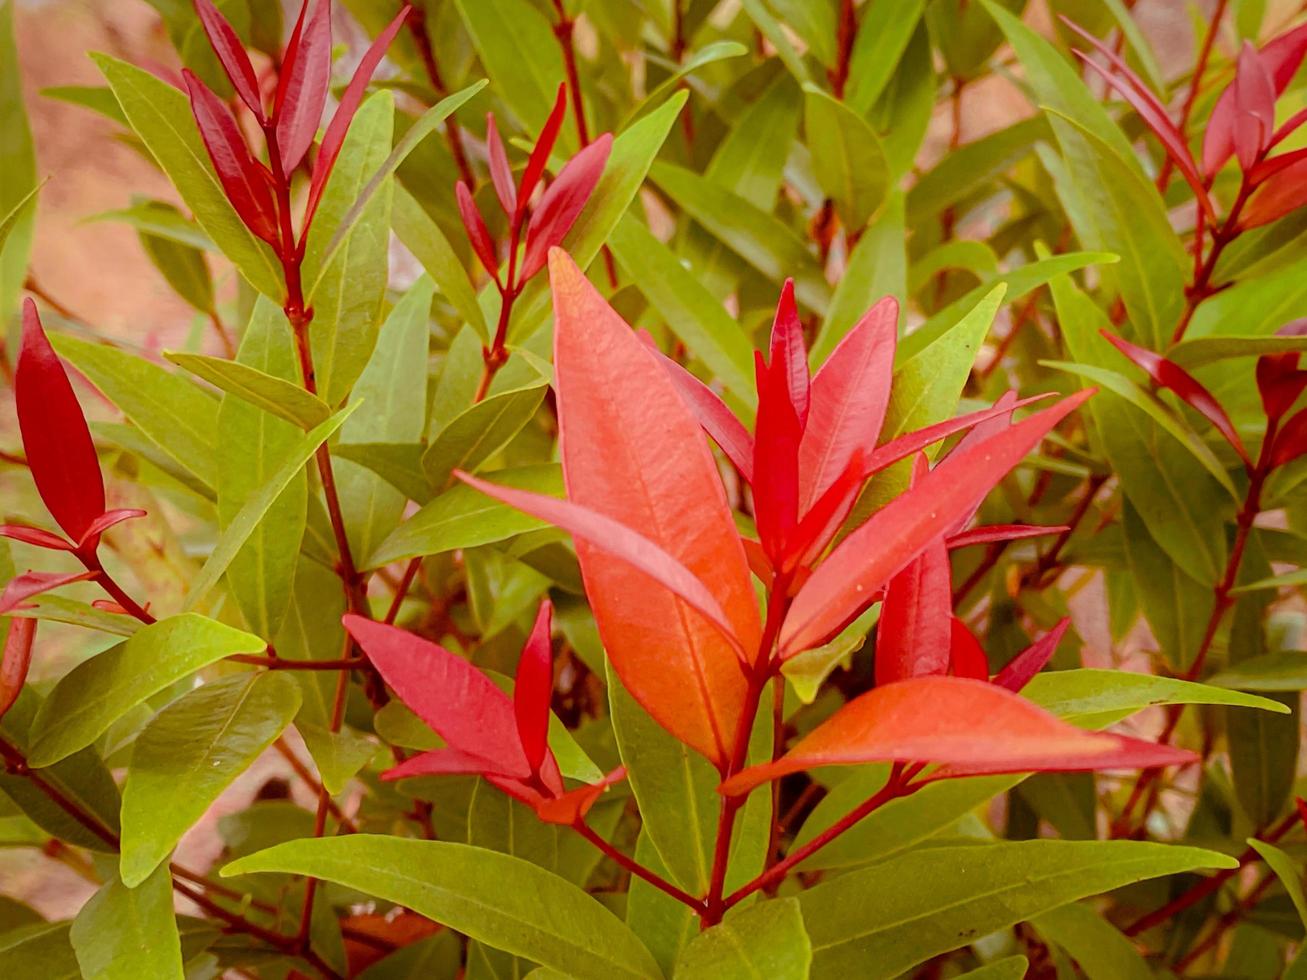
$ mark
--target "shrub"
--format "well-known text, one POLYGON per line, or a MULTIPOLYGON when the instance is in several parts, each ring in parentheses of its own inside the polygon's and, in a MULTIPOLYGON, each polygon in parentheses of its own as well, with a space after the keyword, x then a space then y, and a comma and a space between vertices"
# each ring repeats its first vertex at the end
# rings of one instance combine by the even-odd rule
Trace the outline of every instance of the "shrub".
POLYGON ((53 91, 110 117, 172 182, 182 205, 140 200, 122 212, 164 278, 213 330, 175 350, 141 353, 78 322, 24 273, 40 187, 19 93, 9 4, 3 10, 5 182, 0 302, 27 288, 12 378, 22 484, 5 542, 0 720, 2 839, 68 863, 96 885, 71 921, 47 920, 13 898, 0 907, 3 976, 642 977, 1143 977, 1192 971, 1267 978, 1307 973, 1297 773, 1307 518, 1307 320, 1307 150, 1300 149, 1307 23, 1220 1, 1184 69, 1167 74, 1126 5, 1048 4, 1061 18, 1039 33, 1011 0, 577 4, 518 0, 343 4, 374 37, 354 61, 332 48, 347 11, 305 1, 284 45, 278 4, 158 6, 179 51, 180 75, 94 54, 108 88, 53 91), (1000 93, 1006 76, 1034 107, 986 136, 964 139, 970 105, 1000 93), (212 836, 213 869, 189 867, 174 852, 185 834, 212 836), (233 783, 270 759, 283 775, 254 794, 233 783), (390 266, 392 232, 423 272, 411 282, 390 266), (112 405, 111 421, 86 421, 92 388, 112 405), (51 639, 80 652, 71 668, 46 655, 51 639))

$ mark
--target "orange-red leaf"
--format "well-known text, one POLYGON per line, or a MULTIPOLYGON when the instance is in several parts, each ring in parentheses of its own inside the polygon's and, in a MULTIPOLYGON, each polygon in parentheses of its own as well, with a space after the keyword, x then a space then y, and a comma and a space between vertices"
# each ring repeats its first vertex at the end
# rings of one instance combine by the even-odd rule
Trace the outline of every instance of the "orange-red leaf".
POLYGON ((817 767, 885 762, 922 762, 947 764, 950 775, 1036 771, 1080 771, 1104 768, 1144 768, 1193 761, 1193 753, 1111 734, 1082 731, 1000 686, 969 678, 932 676, 914 678, 876 688, 852 701, 807 736, 779 761, 746 769, 720 786, 724 795, 740 795, 761 784, 788 774, 817 767))
MULTIPOLYGON (((758 614, 744 553, 707 441, 659 360, 608 305, 566 254, 554 249, 549 260, 555 313, 555 366, 562 463, 569 499, 635 529, 687 568, 713 595, 743 648, 752 653, 761 641, 758 614)), ((746 684, 735 649, 694 606, 627 562, 582 539, 576 547, 586 587, 605 648, 625 686, 650 715, 675 736, 716 763, 724 763, 742 707, 746 684)))
POLYGON ((820 645, 870 601, 873 594, 928 545, 976 507, 986 494, 1059 422, 1093 393, 1085 390, 1000 432, 966 451, 950 455, 946 462, 923 476, 916 486, 885 506, 851 534, 822 563, 796 595, 780 634, 783 657, 820 645))

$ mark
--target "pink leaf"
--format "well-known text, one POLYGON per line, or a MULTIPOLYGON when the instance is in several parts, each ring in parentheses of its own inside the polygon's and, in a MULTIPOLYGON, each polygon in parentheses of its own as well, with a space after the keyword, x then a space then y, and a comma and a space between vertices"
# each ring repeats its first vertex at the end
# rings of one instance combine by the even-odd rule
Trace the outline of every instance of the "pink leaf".
POLYGON ((1245 41, 1239 55, 1234 84, 1236 113, 1233 126, 1233 137, 1236 155, 1243 170, 1247 172, 1253 167, 1262 151, 1269 144, 1274 128, 1275 103, 1276 93, 1273 80, 1267 67, 1250 41, 1245 41))
POLYGON ((146 516, 147 511, 139 509, 115 509, 106 512, 90 524, 79 541, 79 548, 84 548, 96 541, 108 530, 122 522, 146 516))
POLYGON ((2 654, 0 654, 0 718, 2 718, 17 700, 27 677, 37 625, 37 619, 16 617, 11 619, 2 654))
POLYGON ((49 550, 64 551, 76 551, 76 546, 57 535, 39 528, 30 527, 25 525, 8 525, 0 525, 0 536, 49 550))
POLYGON ((749 768, 721 785, 719 792, 731 796, 741 795, 756 786, 787 774, 823 766, 864 764, 874 762, 922 762, 947 764, 947 775, 1041 771, 1079 771, 1106 768, 1144 768, 1193 761, 1193 753, 1109 734, 1082 731, 999 686, 968 678, 931 676, 918 677, 879 687, 851 701, 803 739, 779 761, 749 768))
POLYGON ((754 445, 752 436, 725 403, 705 384, 675 361, 658 351, 660 360, 687 405, 695 415, 703 429, 718 445, 746 482, 752 483, 754 445))
POLYGON ((266 124, 266 117, 255 72, 242 43, 232 27, 210 0, 194 0, 194 5, 211 46, 237 94, 254 114, 261 125, 266 124))
POLYGON ((1131 361, 1143 370, 1155 383, 1172 391, 1183 401, 1210 421, 1245 463, 1249 462, 1247 454, 1230 419, 1223 408, 1213 395, 1184 369, 1167 358, 1145 349, 1103 330, 1101 334, 1131 361))
POLYGON ((499 133, 493 113, 488 113, 487 118, 487 135, 486 139, 489 169, 495 190, 505 214, 511 217, 516 211, 516 190, 511 168, 502 139, 499 133))
POLYGON ((549 250, 561 243, 589 200, 602 174, 611 150, 612 135, 605 132, 570 160, 546 189, 528 224, 520 282, 526 282, 544 266, 549 250))
POLYGON ((59 526, 76 542, 105 510, 104 485, 94 445, 83 414, 63 366, 48 341, 33 300, 26 299, 23 310, 23 335, 14 381, 17 415, 27 461, 40 497, 59 526))
POLYGON ((532 773, 538 772, 548 750, 548 728, 553 685, 551 639, 552 606, 547 598, 541 604, 532 630, 520 655, 514 691, 514 712, 522 748, 532 773))
POLYGON ((1011 541, 1062 533, 1071 529, 1067 526, 1013 525, 987 525, 949 535, 946 542, 950 550, 975 545, 1011 541))
POLYGON ((299 19, 282 64, 274 108, 276 142, 283 171, 288 175, 297 167, 314 141, 321 119, 330 82, 332 38, 330 0, 318 0, 313 14, 305 19, 308 0, 304 0, 299 19))
POLYGON ((1014 692, 1022 690, 1037 673, 1043 668, 1054 653, 1068 629, 1071 622, 1069 618, 1063 618, 1056 626, 1024 651, 1013 658, 995 677, 993 683, 1014 692))
POLYGON ((800 446, 800 513, 804 513, 841 476, 856 449, 865 452, 874 447, 881 430, 888 404, 897 338, 898 303, 893 297, 886 297, 874 305, 842 340, 812 379, 811 406, 800 446))
POLYGON ((53 573, 29 571, 9 581, 0 597, 0 615, 10 612, 32 597, 66 585, 95 578, 98 572, 88 571, 73 573, 53 573))
POLYGON ((261 169, 261 165, 251 155, 242 133, 227 107, 199 78, 185 68, 183 74, 196 124, 225 194, 240 218, 256 236, 276 246, 279 238, 277 212, 270 186, 261 169))
POLYGON ((559 84, 555 102, 527 162, 516 198, 515 218, 520 218, 521 214, 528 204, 535 189, 543 175, 566 114, 566 84, 559 84))
POLYGON ((495 244, 489 232, 482 216, 466 184, 459 180, 456 186, 456 197, 459 213, 470 243, 483 266, 496 282, 500 282, 495 244))
POLYGON ((741 658, 747 656, 730 621, 706 585, 678 560, 649 538, 600 513, 570 501, 490 483, 456 469, 454 475, 477 490, 510 506, 566 530, 579 540, 618 558, 668 589, 704 616, 733 646, 741 658))
POLYGON ((423 776, 454 775, 511 775, 501 772, 499 763, 472 753, 452 748, 444 748, 427 751, 412 757, 383 772, 381 778, 387 781, 423 776))
POLYGON ((786 656, 820 645, 838 625, 866 606, 873 594, 962 515, 971 512, 982 498, 1055 426, 1093 393, 1088 389, 1010 427, 965 452, 951 455, 946 463, 927 473, 916 487, 887 504, 837 546, 796 595, 781 631, 782 655, 786 656))
POLYGON ((319 153, 314 163, 304 221, 305 229, 311 224, 347 134, 350 125, 375 71, 412 9, 407 3, 368 48, 346 88, 326 130, 319 153))

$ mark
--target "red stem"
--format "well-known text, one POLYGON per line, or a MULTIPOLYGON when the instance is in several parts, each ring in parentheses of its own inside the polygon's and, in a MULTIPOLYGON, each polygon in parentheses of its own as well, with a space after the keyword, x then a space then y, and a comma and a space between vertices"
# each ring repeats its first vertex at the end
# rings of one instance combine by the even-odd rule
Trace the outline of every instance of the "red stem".
POLYGON ((704 900, 697 899, 677 887, 648 868, 624 854, 586 824, 583 818, 572 824, 572 829, 582 836, 621 867, 676 900, 701 913, 704 908, 704 900))
MULTIPOLYGON (((449 93, 438 66, 426 28, 426 12, 422 4, 412 5, 406 24, 413 39, 429 81, 438 96, 443 97, 449 93)), ((455 163, 464 182, 470 187, 475 186, 475 177, 468 162, 463 144, 462 131, 455 117, 451 114, 445 122, 445 138, 455 163)))
MULTIPOLYGON (((1220 24, 1224 16, 1229 0, 1218 0, 1217 5, 1200 49, 1189 88, 1177 125, 1180 135, 1185 136, 1188 123, 1201 87, 1202 81, 1220 24)), ((1173 164, 1171 157, 1167 155, 1157 179, 1156 185, 1160 193, 1164 195, 1173 171, 1173 164)))

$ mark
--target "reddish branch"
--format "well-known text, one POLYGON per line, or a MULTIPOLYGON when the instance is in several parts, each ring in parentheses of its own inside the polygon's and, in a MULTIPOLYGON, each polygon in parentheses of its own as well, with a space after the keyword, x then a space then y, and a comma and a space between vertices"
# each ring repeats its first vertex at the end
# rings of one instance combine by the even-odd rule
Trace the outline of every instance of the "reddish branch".
MULTIPOLYGON (((427 30, 425 8, 420 4, 414 4, 405 24, 412 37, 430 84, 438 96, 443 97, 449 93, 435 57, 427 30)), ((468 162, 463 144, 462 130, 452 113, 445 121, 445 137, 452 157, 463 180, 471 187, 475 182, 475 177, 468 162)))
MULTIPOLYGON (((1188 124, 1198 95, 1201 89, 1203 79, 1213 46, 1226 10, 1229 0, 1219 0, 1202 43, 1181 113, 1176 125, 1181 135, 1185 137, 1188 124)), ((1158 191, 1164 194, 1169 183, 1174 167, 1171 157, 1167 155, 1156 181, 1158 191)))

